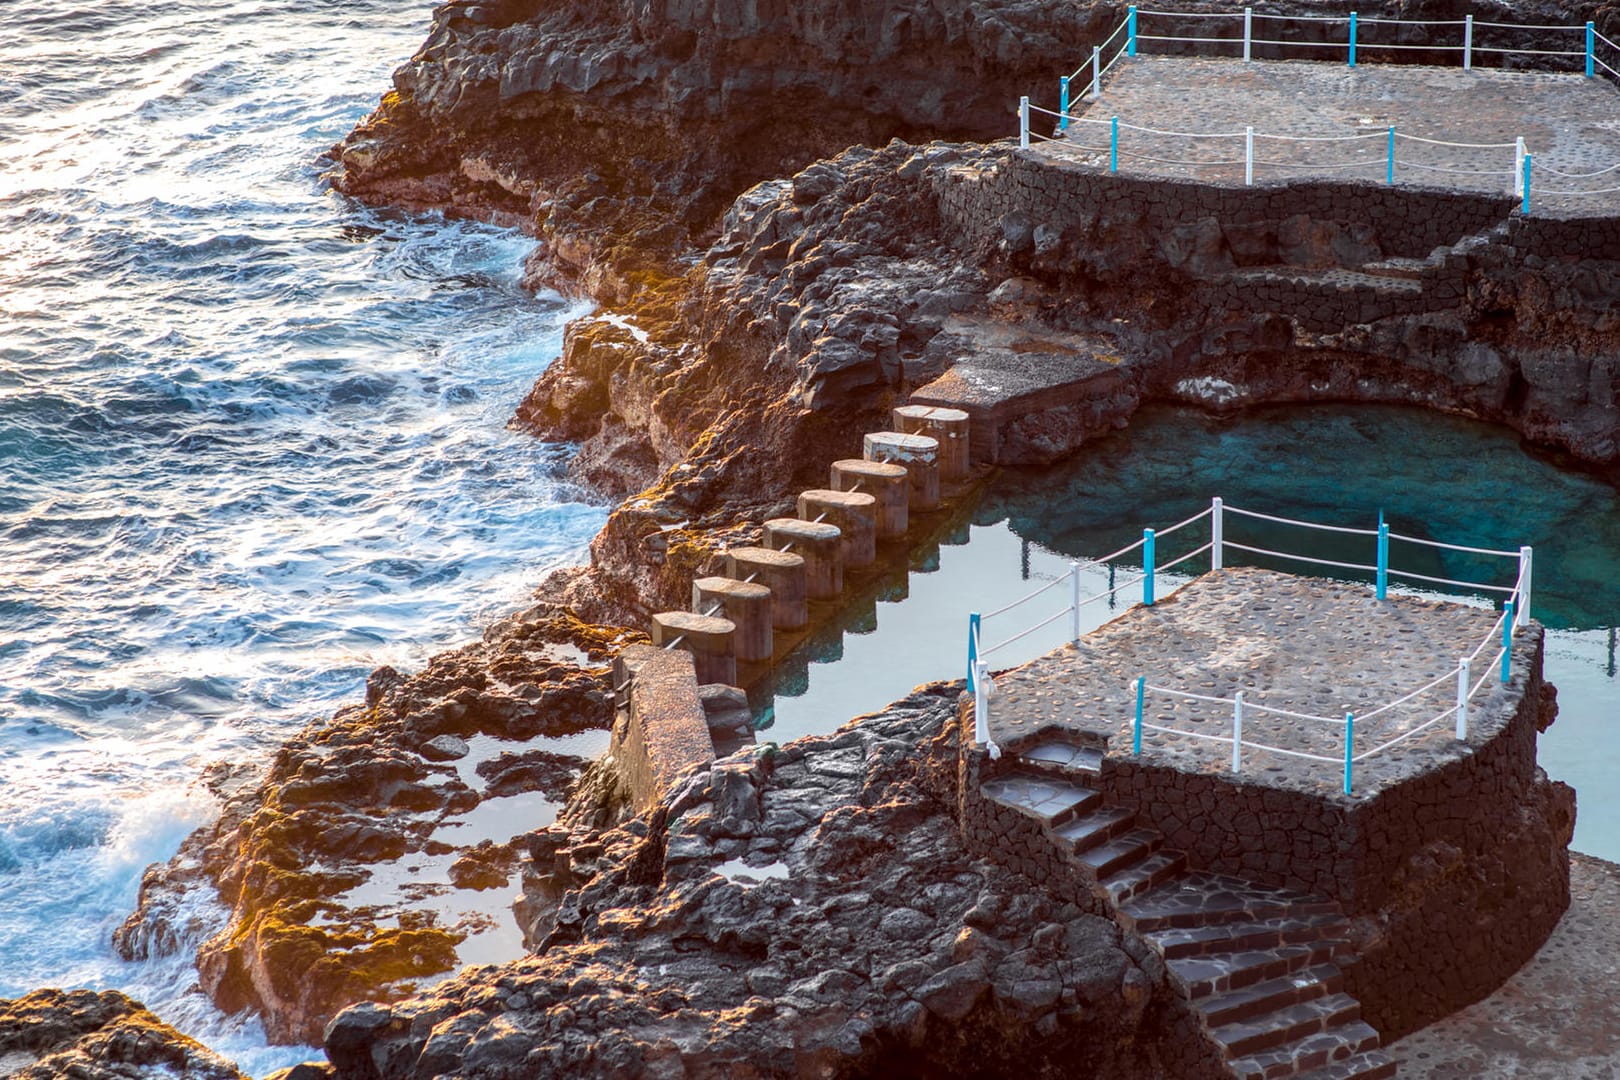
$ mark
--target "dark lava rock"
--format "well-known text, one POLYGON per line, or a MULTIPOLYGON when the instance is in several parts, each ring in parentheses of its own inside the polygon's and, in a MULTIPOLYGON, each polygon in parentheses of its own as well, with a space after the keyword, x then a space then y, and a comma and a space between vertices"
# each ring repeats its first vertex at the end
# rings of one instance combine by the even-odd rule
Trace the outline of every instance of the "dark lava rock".
POLYGON ((161 1076, 173 1080, 247 1080, 240 1072, 194 1040, 169 1027, 138 1003, 119 992, 45 989, 11 1000, 0 1000, 0 1074, 11 1080, 56 1080, 67 1076, 77 1080, 142 1080, 161 1076))

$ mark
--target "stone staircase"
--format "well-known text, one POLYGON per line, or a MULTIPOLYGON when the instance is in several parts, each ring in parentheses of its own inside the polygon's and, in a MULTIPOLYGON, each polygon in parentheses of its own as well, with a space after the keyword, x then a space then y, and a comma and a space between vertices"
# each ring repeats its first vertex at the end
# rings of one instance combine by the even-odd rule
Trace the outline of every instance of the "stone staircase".
POLYGON ((988 800, 1032 818, 1094 897, 1125 931, 1137 934, 1164 960, 1172 985, 1186 1001, 1232 1076, 1246 1080, 1378 1080, 1396 1075, 1396 1065, 1382 1050, 1378 1032, 1360 1019, 1360 1003, 1344 992, 1344 976, 1336 961, 1350 954, 1349 923, 1335 901, 1189 869, 1184 854, 1164 848, 1162 834, 1138 822, 1136 813, 1107 805, 1097 787, 1102 752, 1048 739, 1010 754, 1012 770, 983 783, 981 792, 988 800))

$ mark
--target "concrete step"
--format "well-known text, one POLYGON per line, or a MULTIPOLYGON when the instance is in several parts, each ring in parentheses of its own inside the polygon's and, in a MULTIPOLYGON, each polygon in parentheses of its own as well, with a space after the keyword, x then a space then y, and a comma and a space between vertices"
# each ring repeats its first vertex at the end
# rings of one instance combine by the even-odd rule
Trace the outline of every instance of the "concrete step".
POLYGON ((1021 765, 1043 772, 1056 772, 1060 774, 1078 774, 1077 778, 1083 781, 1088 777, 1095 777, 1100 771, 1104 753, 1098 748, 1076 746, 1071 743, 1055 739, 1043 739, 1019 751, 1016 756, 1021 765))
POLYGON ((1335 964, 1320 964, 1281 977, 1266 980, 1238 989, 1197 999, 1193 1003, 1209 1026, 1214 1027, 1249 1019, 1285 1006, 1341 992, 1344 980, 1342 970, 1335 964))
POLYGON ((990 800, 1021 812, 1054 829, 1101 804, 1102 796, 1094 790, 1045 776, 1022 772, 1015 773, 985 782, 980 790, 990 800))
POLYGON ((1195 872, 1184 875, 1130 901, 1121 908, 1119 917, 1128 927, 1143 933, 1171 927, 1191 927, 1231 921, 1320 914, 1339 914, 1339 907, 1332 900, 1260 885, 1224 875, 1195 872))
POLYGON ((1211 956, 1185 957, 1166 961, 1173 980, 1191 1000, 1244 988, 1264 981, 1289 975, 1311 967, 1333 962, 1350 949, 1346 941, 1320 938, 1310 943, 1211 956))
POLYGON ((1186 856, 1182 852, 1161 848, 1146 858, 1118 869, 1100 882, 1107 891, 1116 907, 1121 904, 1181 874, 1186 867, 1186 856))
POLYGON ((1393 1071, 1378 1071, 1386 1066, 1375 1059, 1380 1049, 1378 1032, 1362 1021, 1354 1020, 1348 1023, 1335 1025, 1248 1055, 1229 1060, 1228 1067, 1239 1080, 1280 1080, 1309 1076, 1313 1079, 1339 1076, 1350 1077, 1384 1077, 1394 1075, 1393 1071), (1350 1072, 1342 1074, 1326 1071, 1336 1066, 1349 1066, 1359 1058, 1365 1058, 1371 1071, 1366 1073, 1350 1072))
POLYGON ((1300 1080, 1386 1080, 1397 1075, 1398 1067, 1396 1061, 1381 1049, 1373 1049, 1301 1074, 1296 1074, 1300 1080))
POLYGON ((1081 863, 1091 869, 1098 879, 1105 878, 1116 871, 1141 861, 1159 849, 1163 843, 1163 835, 1156 830, 1144 829, 1132 829, 1101 844, 1078 852, 1077 857, 1081 863))
POLYGON ((1117 808, 1103 806, 1076 818, 1055 830, 1056 834, 1076 853, 1098 846, 1131 829, 1135 825, 1136 816, 1134 812, 1117 808))
POLYGON ((1213 955, 1257 950, 1333 938, 1342 939, 1347 935, 1349 924, 1343 916, 1334 913, 1222 922, 1192 927, 1172 927, 1146 932, 1143 936, 1166 958, 1213 955))
MULTIPOLYGON (((1211 1028, 1211 1036, 1226 1048, 1228 1059, 1255 1056, 1266 1050, 1297 1044, 1309 1037, 1360 1021, 1360 1003, 1354 998, 1342 993, 1336 993, 1285 1006, 1253 1017, 1211 1028)), ((1324 1058, 1323 1065, 1332 1059, 1324 1058)))

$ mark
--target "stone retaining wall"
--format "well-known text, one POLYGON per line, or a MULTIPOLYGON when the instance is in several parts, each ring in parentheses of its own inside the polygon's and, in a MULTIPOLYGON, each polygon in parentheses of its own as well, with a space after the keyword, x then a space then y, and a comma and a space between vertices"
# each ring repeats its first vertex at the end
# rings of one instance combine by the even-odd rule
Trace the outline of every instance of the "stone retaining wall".
MULTIPOLYGON (((1540 947, 1568 905, 1568 845, 1574 821, 1574 792, 1546 777, 1536 764, 1536 737, 1556 715, 1554 695, 1542 680, 1542 629, 1535 624, 1518 638, 1507 717, 1477 718, 1468 753, 1442 756, 1433 769, 1360 798, 1344 799, 1214 774, 1191 773, 1117 752, 1106 756, 1097 783, 1107 804, 1137 812, 1139 823, 1161 831, 1168 847, 1186 852, 1191 867, 1333 898, 1355 921, 1359 962, 1346 967, 1348 990, 1361 1000, 1365 1016, 1388 1040, 1432 1022, 1489 994, 1540 947)), ((1044 884, 1049 879, 1066 899, 1075 892, 1074 873, 1031 819, 978 797, 978 783, 1012 767, 1010 754, 994 762, 968 744, 963 746, 962 829, 969 847, 1044 884)), ((964 738, 970 738, 971 718, 964 716, 964 738)))
POLYGON ((637 809, 642 811, 655 804, 685 772, 712 762, 715 752, 698 687, 692 656, 688 652, 634 644, 623 650, 615 660, 613 675, 615 687, 631 681, 633 690, 616 716, 609 751, 637 809))

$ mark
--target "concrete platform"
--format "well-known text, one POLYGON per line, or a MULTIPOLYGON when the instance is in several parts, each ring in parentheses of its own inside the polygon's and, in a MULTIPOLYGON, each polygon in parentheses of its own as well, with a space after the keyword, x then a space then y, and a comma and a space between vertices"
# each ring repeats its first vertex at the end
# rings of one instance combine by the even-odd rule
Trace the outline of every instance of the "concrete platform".
MULTIPOLYGON (((1563 74, 1366 63, 1369 47, 1354 70, 1342 62, 1274 61, 1148 56, 1121 59, 1106 78, 1100 99, 1086 99, 1083 116, 1166 131, 1242 133, 1248 124, 1256 128, 1256 184, 1308 177, 1384 183, 1388 129, 1441 142, 1510 144, 1522 136, 1533 156, 1532 214, 1585 217, 1620 212, 1620 191, 1584 196, 1554 196, 1551 192, 1620 188, 1620 170, 1582 180, 1557 176, 1551 172, 1590 173, 1620 163, 1620 92, 1605 79, 1563 74), (1291 142, 1259 138, 1261 134, 1322 138, 1361 134, 1367 138, 1343 142, 1291 142)), ((1121 172, 1189 178, 1223 186, 1244 184, 1244 139, 1179 139, 1121 128, 1121 172), (1190 161, 1226 162, 1219 165, 1185 164, 1190 161)), ((1431 145, 1402 139, 1397 142, 1396 184, 1511 195, 1514 150, 1431 145)), ((1038 143, 1045 152, 1101 169, 1108 169, 1108 127, 1076 122, 1063 140, 1038 143)), ((1053 118, 1037 113, 1041 135, 1052 135, 1053 118)))
POLYGON ((1620 866, 1588 856, 1571 853, 1571 907, 1541 950, 1492 995, 1452 1016, 1404 1038, 1389 1048, 1405 1080, 1481 1080, 1485 1078, 1520 1078, 1524 1080, 1612 1080, 1620 1075, 1620 997, 1614 990, 1620 979, 1620 866))
MULTIPOLYGON (((1043 731, 1067 732, 1077 743, 1106 741, 1109 758, 1131 754, 1135 678, 1169 689, 1227 699, 1241 689, 1248 703, 1243 741, 1329 758, 1316 762, 1245 746, 1245 781, 1332 797, 1342 783, 1343 725, 1263 713, 1259 705, 1342 720, 1347 711, 1364 715, 1447 673, 1491 633, 1498 613, 1482 608, 1396 596, 1378 602, 1368 586, 1305 578, 1247 567, 1206 574, 1152 607, 1136 606, 1081 640, 997 677, 990 707, 990 734, 1001 745, 1023 745, 1043 731)), ((1490 677, 1471 702, 1468 746, 1456 741, 1450 718, 1355 767, 1355 796, 1360 799, 1471 752, 1470 747, 1489 741, 1515 715, 1539 634, 1517 635, 1511 684, 1490 677)), ((1142 759, 1186 773, 1227 773, 1231 763, 1230 743, 1147 731, 1142 759)), ((1448 679, 1411 702, 1356 724, 1357 753, 1409 731, 1455 703, 1455 679, 1448 679)), ((1148 693, 1145 722, 1230 739, 1232 706, 1148 693)), ((1475 677, 1488 671, 1497 646, 1492 642, 1474 665, 1475 677)))

